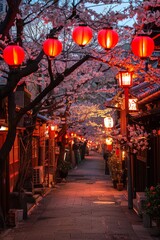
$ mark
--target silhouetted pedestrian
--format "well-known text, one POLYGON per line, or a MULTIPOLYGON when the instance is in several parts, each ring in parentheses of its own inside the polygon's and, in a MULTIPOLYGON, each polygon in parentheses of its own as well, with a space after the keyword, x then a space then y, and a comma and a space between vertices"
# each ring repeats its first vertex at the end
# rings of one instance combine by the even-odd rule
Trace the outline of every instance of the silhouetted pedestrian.
POLYGON ((105 174, 108 175, 109 173, 108 161, 109 153, 107 150, 105 150, 103 156, 103 157, 105 161, 105 174))

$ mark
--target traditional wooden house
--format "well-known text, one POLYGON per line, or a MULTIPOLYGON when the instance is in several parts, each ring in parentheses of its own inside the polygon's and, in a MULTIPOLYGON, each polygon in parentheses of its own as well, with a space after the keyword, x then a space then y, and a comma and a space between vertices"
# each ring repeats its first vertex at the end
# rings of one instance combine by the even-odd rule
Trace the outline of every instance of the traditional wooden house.
POLYGON ((133 180, 134 188, 136 192, 143 192, 147 186, 155 185, 160 183, 160 173, 159 175, 160 169, 160 109, 159 111, 160 103, 160 85, 157 83, 143 82, 136 86, 132 87, 131 92, 137 97, 138 101, 138 107, 139 111, 133 115, 131 115, 130 121, 135 124, 141 124, 149 134, 148 140, 149 144, 148 149, 144 151, 140 151, 134 156, 133 171, 133 180))
MULTIPOLYGON (((9 199, 10 193, 12 193, 16 187, 17 181, 19 177, 20 167, 20 154, 21 142, 20 137, 24 132, 24 124, 25 116, 24 116, 19 123, 17 127, 16 136, 13 146, 5 162, 5 167, 3 172, 1 172, 0 191, 0 206, 2 210, 4 218, 5 218, 10 207, 9 199)), ((8 130, 7 109, 8 108, 7 99, 3 99, 0 104, 0 146, 1 148, 6 138, 8 130)), ((17 88, 17 90, 15 94, 16 98, 16 110, 18 111, 20 107, 25 105, 26 104, 30 101, 30 95, 26 89, 23 87, 17 88)))

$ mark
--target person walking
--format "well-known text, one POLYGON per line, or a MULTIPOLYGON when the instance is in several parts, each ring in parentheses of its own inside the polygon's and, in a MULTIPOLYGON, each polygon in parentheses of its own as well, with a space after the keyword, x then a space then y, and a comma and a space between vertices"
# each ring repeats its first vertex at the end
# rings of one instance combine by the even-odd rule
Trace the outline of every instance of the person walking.
POLYGON ((103 157, 105 161, 105 175, 109 175, 109 169, 108 165, 109 151, 107 150, 105 150, 103 154, 103 157))

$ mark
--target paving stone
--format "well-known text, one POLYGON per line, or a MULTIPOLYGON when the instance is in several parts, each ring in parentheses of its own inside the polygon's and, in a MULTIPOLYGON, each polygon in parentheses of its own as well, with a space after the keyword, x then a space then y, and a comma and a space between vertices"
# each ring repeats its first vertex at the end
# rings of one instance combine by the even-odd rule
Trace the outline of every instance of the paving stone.
POLYGON ((5 240, 157 240, 156 238, 151 236, 147 230, 143 228, 142 221, 133 210, 128 210, 125 190, 120 192, 113 188, 110 177, 104 174, 104 162, 103 157, 96 153, 96 156, 94 155, 87 156, 87 160, 81 163, 77 168, 70 171, 67 182, 58 185, 52 189, 50 191, 38 204, 31 212, 27 220, 19 223, 17 227, 10 230, 4 235, 0 235, 0 239, 5 240))

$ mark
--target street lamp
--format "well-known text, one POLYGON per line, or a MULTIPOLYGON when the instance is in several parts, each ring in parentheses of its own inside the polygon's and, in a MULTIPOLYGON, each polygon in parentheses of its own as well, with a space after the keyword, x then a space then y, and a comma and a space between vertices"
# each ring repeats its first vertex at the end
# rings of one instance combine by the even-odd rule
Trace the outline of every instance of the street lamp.
MULTIPOLYGON (((125 71, 120 71, 119 74, 119 85, 124 89, 125 101, 125 108, 123 112, 123 115, 121 115, 121 127, 122 135, 126 135, 127 140, 128 138, 128 131, 127 129, 128 119, 129 103, 128 105, 129 97, 129 89, 132 85, 132 78, 133 72, 125 71)), ((130 157, 129 152, 129 150, 127 155, 126 153, 127 162, 127 166, 128 188, 128 207, 129 209, 133 209, 133 195, 132 186, 132 182, 131 161, 130 157)))
POLYGON ((107 129, 111 129, 113 126, 113 118, 109 116, 105 118, 104 119, 104 124, 107 129))

